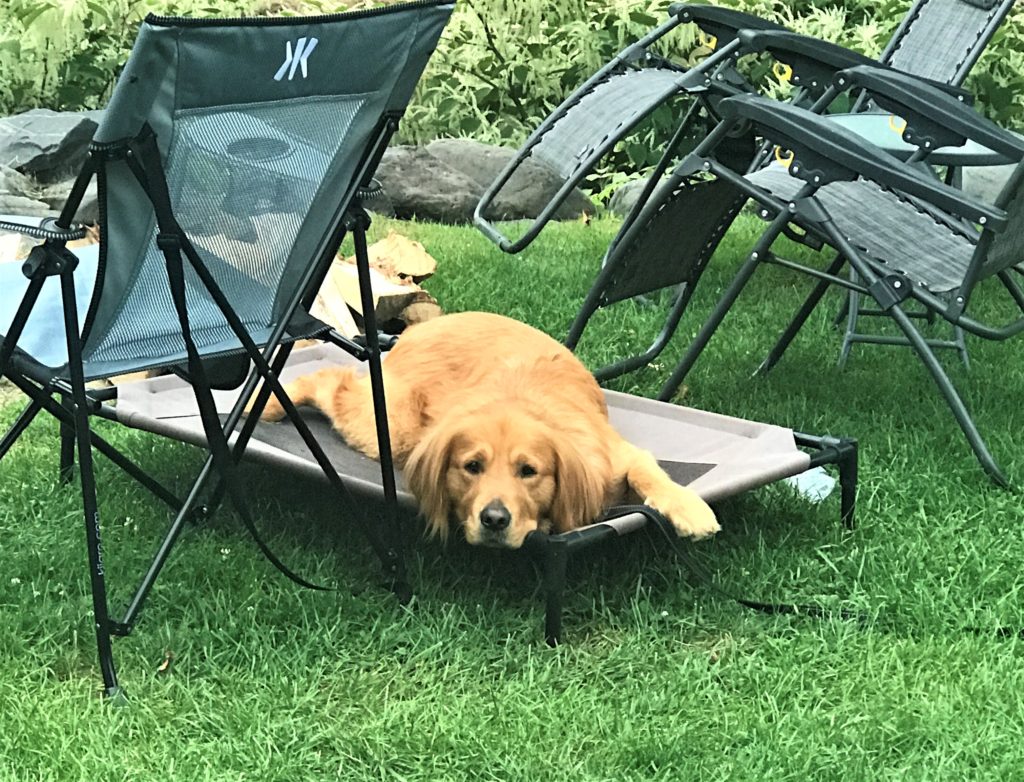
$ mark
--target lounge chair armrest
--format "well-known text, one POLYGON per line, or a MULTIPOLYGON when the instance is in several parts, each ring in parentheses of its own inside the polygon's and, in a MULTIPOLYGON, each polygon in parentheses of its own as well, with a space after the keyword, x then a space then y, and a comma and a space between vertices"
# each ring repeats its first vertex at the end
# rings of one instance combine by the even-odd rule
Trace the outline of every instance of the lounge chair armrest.
POLYGON ((823 90, 831 84, 835 72, 859 65, 877 64, 876 60, 828 41, 789 31, 755 30, 744 30, 738 36, 743 53, 767 52, 775 59, 789 66, 793 70, 790 79, 794 85, 816 90, 823 90))
POLYGON ((879 106, 899 116, 908 122, 902 137, 907 142, 929 150, 951 145, 959 146, 970 139, 1014 161, 1024 159, 1024 140, 993 123, 956 98, 943 91, 935 89, 916 78, 892 69, 866 66, 859 66, 836 73, 835 84, 841 88, 862 88, 868 91, 879 106))
POLYGON ((62 228, 56 225, 56 218, 23 218, 26 222, 22 222, 22 218, 4 215, 0 219, 0 231, 6 231, 18 233, 36 239, 62 241, 70 241, 84 238, 87 230, 82 226, 72 226, 68 228, 62 228))
MULTIPOLYGON (((743 53, 767 52, 775 59, 790 66, 792 70, 791 81, 796 85, 820 91, 828 86, 837 72, 860 66, 888 69, 876 60, 828 41, 788 31, 762 30, 745 30, 738 35, 743 53)), ((908 77, 951 94, 969 104, 973 102, 973 95, 965 89, 922 77, 908 77)))
POLYGON ((787 31, 785 27, 757 16, 721 6, 702 4, 677 3, 670 6, 669 13, 683 21, 693 23, 706 33, 715 37, 719 46, 736 39, 741 29, 787 31))
POLYGON ((807 182, 817 185, 839 180, 853 180, 859 175, 927 201, 939 208, 999 231, 1006 224, 1006 215, 1003 210, 968 197, 963 191, 946 185, 934 178, 923 175, 857 135, 807 110, 754 95, 729 97, 719 104, 722 117, 747 120, 755 126, 758 133, 774 143, 793 152, 790 173, 807 182))

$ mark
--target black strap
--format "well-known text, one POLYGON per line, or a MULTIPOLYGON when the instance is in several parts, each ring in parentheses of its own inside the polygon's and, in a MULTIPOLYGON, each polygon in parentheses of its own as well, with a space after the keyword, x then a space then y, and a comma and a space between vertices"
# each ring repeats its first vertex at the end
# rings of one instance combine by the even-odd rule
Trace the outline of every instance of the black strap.
MULTIPOLYGON (((838 619, 866 624, 872 617, 863 612, 840 608, 829 608, 816 604, 778 603, 768 603, 742 598, 718 586, 714 581, 713 575, 708 569, 679 538, 668 519, 648 506, 637 505, 633 506, 618 506, 601 520, 608 520, 632 513, 640 513, 652 522, 693 575, 697 581, 721 597, 753 610, 770 615, 800 615, 824 619, 838 619)), ((986 628, 975 626, 962 627, 963 632, 979 636, 994 636, 998 638, 1011 638, 1024 639, 1024 628, 1005 626, 986 628)))
POLYGON ((667 540, 670 546, 691 572, 698 582, 710 589, 721 597, 753 610, 772 615, 802 615, 818 618, 837 618, 847 621, 866 621, 868 617, 863 613, 842 608, 834 609, 815 604, 779 603, 769 603, 751 600, 736 595, 718 586, 709 570, 680 539, 670 521, 662 514, 645 505, 617 506, 614 510, 614 518, 630 513, 639 513, 645 516, 667 540))
POLYGON ((237 473, 237 466, 230 452, 226 435, 216 412, 216 408, 204 365, 192 336, 188 315, 184 269, 181 250, 183 232, 174 219, 169 195, 154 137, 147 133, 136 148, 136 158, 141 162, 145 179, 143 185, 153 205, 159 228, 157 244, 164 256, 172 298, 179 320, 187 354, 189 371, 204 430, 215 466, 219 468, 229 495, 240 517, 263 555, 280 571, 292 581, 306 588, 325 591, 331 589, 309 581, 295 573, 280 560, 261 538, 251 516, 237 473))

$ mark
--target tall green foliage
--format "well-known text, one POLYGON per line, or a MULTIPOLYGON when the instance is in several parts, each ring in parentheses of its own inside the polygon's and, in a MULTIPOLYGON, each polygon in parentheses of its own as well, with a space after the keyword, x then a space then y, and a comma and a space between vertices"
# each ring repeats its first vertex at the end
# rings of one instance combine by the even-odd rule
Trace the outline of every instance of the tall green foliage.
MULTIPOLYGON (((320 0, 206 0, 0 0, 0 115, 7 115, 35 107, 69 110, 96 108, 103 106, 133 43, 136 27, 146 14, 228 16, 309 11, 323 12, 325 3, 320 0)), ((335 1, 328 10, 343 10, 335 1)))
MULTIPOLYGON (((664 19, 670 0, 461 0, 401 128, 403 140, 420 142, 443 136, 471 136, 487 142, 516 145, 570 92, 614 54, 664 19)), ((136 24, 146 13, 210 15, 254 15, 338 11, 354 4, 349 0, 0 0, 5 9, 0 15, 0 115, 40 106, 66 110, 102 106, 131 44, 136 24)), ((778 21, 797 31, 834 41, 869 55, 878 54, 904 14, 909 0, 718 0, 723 4, 778 21)), ((1010 127, 1024 128, 1024 9, 1016 9, 997 34, 967 84, 989 116, 1010 127)), ((642 133, 617 149, 614 168, 621 171, 639 170, 653 163, 655 146, 642 133)), ((686 61, 707 54, 692 26, 683 25, 665 43, 665 53, 686 61)), ((673 122, 673 112, 667 108, 654 115, 648 134, 673 122)))
MULTIPOLYGON (((440 136, 470 135, 490 142, 516 144, 574 88, 615 53, 665 19, 669 0, 463 0, 420 86, 418 96, 403 127, 404 138, 418 141, 440 136)), ((872 56, 878 56, 907 10, 908 0, 718 0, 722 4, 782 23, 793 30, 829 40, 872 56)), ((989 115, 1010 127, 1024 127, 1024 10, 1016 9, 997 34, 968 83, 989 115)), ((668 42, 668 53, 685 61, 706 55, 691 25, 683 27, 668 42)), ((648 162, 641 142, 627 155, 638 167, 648 162)))

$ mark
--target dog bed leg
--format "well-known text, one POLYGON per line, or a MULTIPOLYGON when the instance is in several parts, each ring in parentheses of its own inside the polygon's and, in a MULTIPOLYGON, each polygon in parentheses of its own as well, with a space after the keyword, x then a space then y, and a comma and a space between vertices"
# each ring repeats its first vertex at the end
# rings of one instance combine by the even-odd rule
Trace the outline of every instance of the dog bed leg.
POLYGON ((548 538, 544 547, 543 564, 544 586, 546 599, 545 640, 549 646, 556 646, 561 640, 562 605, 568 558, 568 549, 566 541, 548 538))

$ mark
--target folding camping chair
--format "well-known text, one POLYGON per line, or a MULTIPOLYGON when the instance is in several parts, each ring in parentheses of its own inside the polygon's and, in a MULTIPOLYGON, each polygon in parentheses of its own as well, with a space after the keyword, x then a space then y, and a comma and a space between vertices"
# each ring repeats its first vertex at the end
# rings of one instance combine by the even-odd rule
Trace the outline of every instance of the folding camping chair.
MULTIPOLYGON (((685 92, 695 98, 677 127, 653 173, 607 251, 599 274, 565 337, 566 345, 575 349, 596 310, 666 288, 677 288, 662 329, 646 350, 595 370, 598 379, 608 379, 644 366, 657 357, 671 339, 713 250, 745 201, 741 194, 724 183, 663 178, 688 144, 695 144, 706 132, 697 118, 717 120, 717 103, 727 96, 755 92, 735 67, 741 56, 767 51, 782 68, 780 72, 797 87, 793 102, 823 110, 836 95, 830 85, 834 72, 857 65, 881 63, 911 73, 966 100, 969 96, 958 88, 1013 5, 1013 0, 916 0, 877 61, 821 40, 798 35, 753 16, 711 6, 682 4, 671 7, 672 19, 620 54, 565 101, 541 124, 487 191, 476 209, 476 225, 506 252, 517 252, 532 242, 569 193, 612 147, 658 106, 685 92), (565 183, 518 241, 506 238, 487 218, 493 201, 527 160, 543 164, 562 175, 565 183), (648 51, 650 47, 683 21, 695 23, 717 45, 713 54, 693 69, 683 70, 648 51)), ((873 140, 890 136, 888 113, 870 112, 871 104, 862 100, 854 106, 858 114, 832 117, 873 140)), ((720 148, 737 164, 751 164, 756 152, 753 138, 740 127, 720 148)))
MULTIPOLYGON (((740 96, 721 102, 724 120, 681 164, 676 174, 705 170, 755 200, 770 223, 658 396, 669 400, 756 269, 767 262, 814 276, 819 282, 759 369, 765 373, 776 363, 831 284, 856 292, 872 302, 895 323, 931 373, 985 471, 1000 485, 1008 485, 960 397, 926 340, 900 305, 912 300, 944 320, 985 339, 1004 340, 1024 329, 1024 316, 996 328, 966 314, 975 287, 984 279, 997 276, 1016 305, 1024 312, 1024 294, 1011 271, 1024 253, 1024 165, 1019 165, 994 204, 983 204, 864 141, 861 137, 811 112, 753 96, 740 96), (740 123, 750 123, 759 134, 790 154, 788 166, 775 163, 749 174, 718 159, 715 151, 722 138, 740 123), (772 245, 791 223, 837 254, 825 271, 788 260, 774 253, 772 245), (847 262, 857 275, 853 280, 836 276, 847 262)), ((951 96, 898 72, 860 66, 837 74, 836 85, 842 89, 865 89, 878 105, 907 121, 902 138, 920 149, 924 161, 928 152, 975 142, 1018 164, 1024 159, 1024 141, 992 124, 951 96)))
POLYGON ((311 586, 284 566, 260 540, 235 475, 235 465, 271 392, 282 402, 311 455, 367 535, 397 589, 405 583, 401 549, 394 520, 366 520, 276 379, 296 338, 328 339, 368 361, 374 382, 383 487, 393 506, 395 497, 373 309, 365 306, 366 347, 349 342, 307 312, 344 235, 353 233, 364 301, 370 296, 365 234, 368 218, 358 203, 454 6, 445 0, 423 0, 387 8, 318 17, 219 19, 147 17, 91 145, 88 159, 59 218, 38 223, 5 220, 0 227, 44 240, 22 265, 2 265, 0 370, 32 400, 0 445, 2 456, 41 410, 61 421, 61 473, 68 479, 77 446, 100 665, 106 695, 120 696, 110 637, 129 633, 186 520, 205 510, 204 492, 215 475, 214 498, 224 489, 265 555, 294 581, 311 586), (85 388, 88 380, 167 366, 189 381, 210 453, 186 499, 179 499, 91 429, 92 416, 119 420, 107 394, 85 388), (178 512, 122 619, 114 620, 108 608, 93 462, 94 447, 178 512), (84 232, 70 224, 89 181, 96 176, 100 195, 100 245, 77 255, 65 246, 84 232), (217 417, 210 386, 240 389, 223 422, 217 417), (227 441, 262 378, 253 412, 231 447, 227 441))

